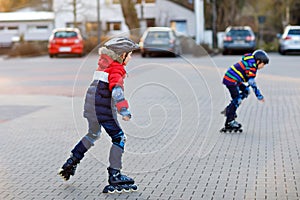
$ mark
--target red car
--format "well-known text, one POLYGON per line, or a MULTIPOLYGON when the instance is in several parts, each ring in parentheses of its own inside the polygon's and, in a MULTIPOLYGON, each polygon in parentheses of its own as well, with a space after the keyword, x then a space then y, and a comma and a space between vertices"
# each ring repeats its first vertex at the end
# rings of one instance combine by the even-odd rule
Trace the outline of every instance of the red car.
POLYGON ((81 57, 84 53, 84 49, 83 40, 80 32, 79 29, 75 28, 59 28, 53 30, 51 35, 49 39, 48 47, 48 51, 49 55, 51 58, 60 54, 73 54, 77 55, 81 57))

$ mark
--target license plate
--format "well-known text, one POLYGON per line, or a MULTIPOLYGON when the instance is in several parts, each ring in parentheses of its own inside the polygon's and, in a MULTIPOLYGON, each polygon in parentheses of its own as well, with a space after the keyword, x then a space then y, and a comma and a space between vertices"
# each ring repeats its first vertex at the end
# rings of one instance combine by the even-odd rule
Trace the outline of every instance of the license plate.
POLYGON ((60 47, 59 50, 61 52, 70 52, 71 51, 71 47, 60 47))
POLYGON ((233 43, 238 44, 244 44, 246 42, 242 40, 240 41, 236 41, 233 43))
POLYGON ((294 44, 300 44, 300 41, 296 41, 298 40, 294 41, 294 44))
POLYGON ((151 42, 153 43, 151 44, 157 44, 155 45, 164 44, 164 42, 160 40, 155 40, 151 42))

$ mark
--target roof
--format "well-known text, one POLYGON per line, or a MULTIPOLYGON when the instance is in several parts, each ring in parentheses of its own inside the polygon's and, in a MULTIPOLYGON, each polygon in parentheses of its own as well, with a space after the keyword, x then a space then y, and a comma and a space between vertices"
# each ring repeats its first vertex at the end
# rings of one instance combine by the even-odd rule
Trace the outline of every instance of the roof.
POLYGON ((168 31, 173 30, 169 27, 150 27, 146 29, 149 31, 168 31))
POLYGON ((80 30, 78 28, 66 27, 64 28, 56 28, 52 31, 53 33, 61 31, 74 31, 80 33, 80 30))
POLYGON ((33 11, 29 12, 4 12, 0 13, 0 22, 4 22, 21 21, 37 21, 50 20, 54 20, 54 13, 52 12, 36 11, 33 11))

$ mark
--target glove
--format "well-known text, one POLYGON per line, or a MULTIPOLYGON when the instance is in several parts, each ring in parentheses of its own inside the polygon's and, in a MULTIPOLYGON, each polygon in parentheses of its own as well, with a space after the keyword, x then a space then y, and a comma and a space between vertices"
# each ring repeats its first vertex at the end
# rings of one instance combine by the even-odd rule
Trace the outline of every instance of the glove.
POLYGON ((258 101, 259 100, 263 100, 264 99, 263 94, 262 96, 261 94, 257 96, 258 101))
POLYGON ((121 109, 119 113, 120 113, 121 116, 122 114, 122 119, 126 121, 129 121, 130 120, 132 116, 130 112, 127 108, 126 109, 125 107, 121 109))

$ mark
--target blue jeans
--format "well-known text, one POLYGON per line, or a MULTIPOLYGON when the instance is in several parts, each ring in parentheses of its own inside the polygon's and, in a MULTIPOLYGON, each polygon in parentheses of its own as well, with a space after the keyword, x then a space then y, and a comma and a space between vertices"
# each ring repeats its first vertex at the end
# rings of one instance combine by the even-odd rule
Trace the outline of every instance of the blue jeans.
POLYGON ((226 124, 231 121, 235 119, 237 109, 241 103, 243 99, 247 97, 249 93, 249 89, 246 85, 242 84, 238 85, 226 85, 226 86, 230 93, 232 99, 229 105, 227 106, 226 111, 226 124))

